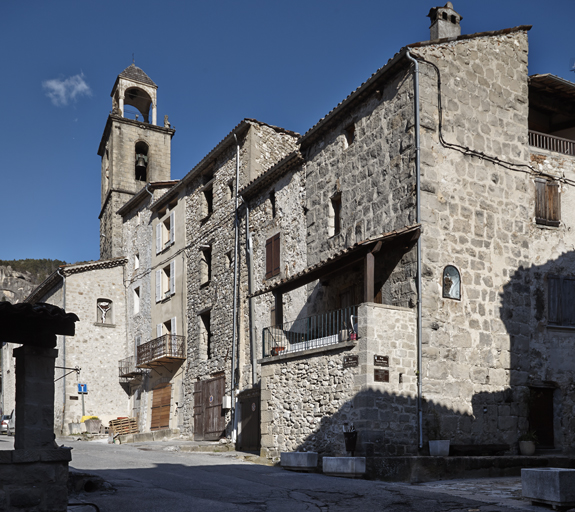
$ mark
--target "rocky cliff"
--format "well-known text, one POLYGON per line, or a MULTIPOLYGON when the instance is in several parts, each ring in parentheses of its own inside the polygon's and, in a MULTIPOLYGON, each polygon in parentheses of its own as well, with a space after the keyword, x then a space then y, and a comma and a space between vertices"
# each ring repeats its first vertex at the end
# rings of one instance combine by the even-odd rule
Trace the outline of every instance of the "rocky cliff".
POLYGON ((29 272, 20 272, 13 270, 11 266, 0 266, 0 301, 6 300, 12 303, 18 303, 23 301, 31 292, 35 287, 34 276, 29 272))

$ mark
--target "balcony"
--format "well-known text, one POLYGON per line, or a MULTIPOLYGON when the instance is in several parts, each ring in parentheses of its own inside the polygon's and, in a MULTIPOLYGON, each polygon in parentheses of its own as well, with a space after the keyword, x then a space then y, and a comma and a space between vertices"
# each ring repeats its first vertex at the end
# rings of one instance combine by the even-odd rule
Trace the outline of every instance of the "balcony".
POLYGON ((357 314, 358 306, 352 306, 345 308, 328 312, 318 315, 299 319, 279 325, 268 327, 263 330, 263 358, 293 353, 315 348, 320 348, 347 341, 352 341, 358 339, 358 318, 357 314))
POLYGON ((165 364, 184 360, 186 359, 185 350, 185 336, 167 334, 150 341, 137 347, 137 362, 136 366, 139 368, 151 368, 165 364))
POLYGON ((118 364, 119 368, 119 377, 122 379, 131 379, 147 373, 147 370, 136 366, 136 356, 130 356, 130 357, 120 360, 118 364))
POLYGON ((575 141, 554 136, 531 130, 529 130, 529 144, 530 146, 545 150, 559 153, 571 156, 575 156, 575 141))

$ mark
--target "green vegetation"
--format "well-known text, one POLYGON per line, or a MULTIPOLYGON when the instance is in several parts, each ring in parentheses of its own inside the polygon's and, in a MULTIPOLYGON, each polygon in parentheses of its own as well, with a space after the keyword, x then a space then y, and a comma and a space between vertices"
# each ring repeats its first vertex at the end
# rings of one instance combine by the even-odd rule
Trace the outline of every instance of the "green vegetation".
POLYGON ((59 260, 43 259, 23 259, 21 260, 0 260, 0 266, 9 266, 14 270, 20 272, 28 272, 32 275, 34 284, 39 284, 49 275, 57 269, 60 265, 64 265, 67 263, 59 260))

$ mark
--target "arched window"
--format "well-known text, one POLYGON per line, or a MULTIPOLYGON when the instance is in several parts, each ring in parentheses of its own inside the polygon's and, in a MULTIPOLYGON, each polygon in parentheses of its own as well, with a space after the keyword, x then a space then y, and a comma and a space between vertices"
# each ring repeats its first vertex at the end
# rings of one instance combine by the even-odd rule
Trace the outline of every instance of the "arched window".
POLYGON ((149 113, 152 101, 148 93, 141 89, 134 87, 130 87, 125 91, 124 106, 124 117, 133 118, 138 119, 140 114, 142 116, 145 123, 149 123, 149 113), (137 111, 129 110, 131 109, 126 110, 126 106, 136 107, 137 111))
POLYGON ((460 274, 456 267, 451 265, 447 265, 443 271, 443 298, 447 298, 459 300, 461 299, 461 283, 460 274))
POLYGON ((144 142, 141 141, 136 143, 135 148, 135 180, 144 182, 148 181, 147 177, 148 161, 148 145, 144 142))
POLYGON ((113 310, 112 306, 113 304, 111 300, 104 298, 98 298, 97 301, 97 316, 96 323, 100 324, 111 325, 113 324, 113 310))

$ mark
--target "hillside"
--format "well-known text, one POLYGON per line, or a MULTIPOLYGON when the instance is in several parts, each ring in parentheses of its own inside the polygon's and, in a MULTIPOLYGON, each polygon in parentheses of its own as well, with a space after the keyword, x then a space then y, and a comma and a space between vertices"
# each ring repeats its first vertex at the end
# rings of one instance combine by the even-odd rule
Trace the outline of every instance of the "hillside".
POLYGON ((0 260, 0 302, 5 300, 15 303, 21 302, 30 294, 32 290, 61 265, 66 263, 58 260, 40 259, 25 259, 23 260, 0 260))

